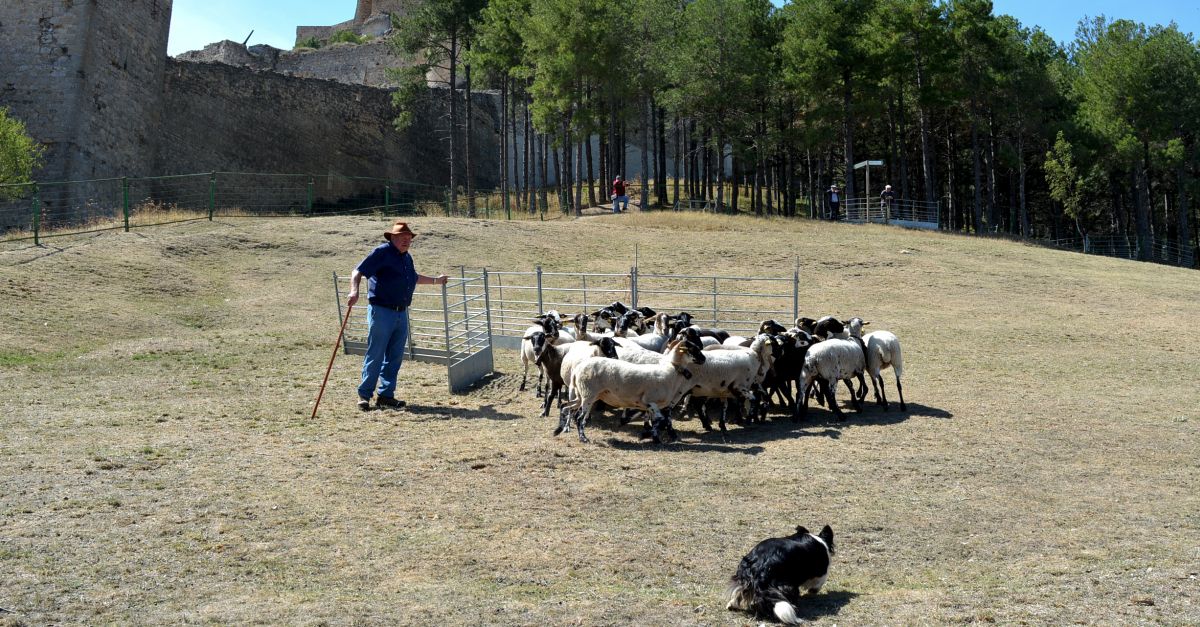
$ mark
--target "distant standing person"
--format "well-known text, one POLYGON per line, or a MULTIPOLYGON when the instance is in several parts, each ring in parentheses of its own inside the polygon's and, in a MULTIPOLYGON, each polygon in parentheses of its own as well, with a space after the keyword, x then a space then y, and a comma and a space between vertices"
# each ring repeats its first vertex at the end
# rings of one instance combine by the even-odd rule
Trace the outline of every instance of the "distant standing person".
POLYGON ((881 200, 881 210, 883 211, 885 221, 890 220, 893 205, 895 197, 895 193, 892 189, 891 184, 885 185, 884 189, 880 196, 881 200))
POLYGON ((347 297, 348 306, 353 307, 359 299, 359 284, 363 276, 368 277, 368 331, 367 346, 358 393, 358 408, 364 411, 370 409, 371 400, 377 391, 376 407, 399 409, 407 404, 395 398, 398 372, 402 364, 409 328, 408 308, 418 284, 446 284, 448 277, 445 273, 432 278, 416 272, 409 250, 415 235, 406 222, 398 220, 383 236, 386 242, 374 248, 351 273, 351 287, 347 297))
POLYGON ((612 184, 613 213, 619 213, 628 208, 629 198, 626 192, 625 184, 621 176, 617 175, 612 184), (623 202, 623 209, 621 205, 623 202))
POLYGON ((829 219, 836 222, 839 218, 840 198, 839 188, 836 184, 832 184, 828 192, 829 212, 829 219))

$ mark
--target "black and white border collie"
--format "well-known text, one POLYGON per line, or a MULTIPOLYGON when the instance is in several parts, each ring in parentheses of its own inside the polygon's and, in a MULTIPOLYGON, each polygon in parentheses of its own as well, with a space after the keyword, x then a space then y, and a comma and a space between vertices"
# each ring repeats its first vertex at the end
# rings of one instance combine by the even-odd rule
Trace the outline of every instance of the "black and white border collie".
POLYGON ((727 609, 752 611, 756 616, 767 616, 773 613, 778 620, 786 624, 799 624, 803 621, 797 616, 795 606, 803 590, 817 593, 826 581, 832 556, 835 552, 833 531, 827 524, 818 535, 811 534, 804 526, 798 526, 794 535, 781 538, 769 538, 760 542, 741 560, 736 573, 730 581, 727 609))

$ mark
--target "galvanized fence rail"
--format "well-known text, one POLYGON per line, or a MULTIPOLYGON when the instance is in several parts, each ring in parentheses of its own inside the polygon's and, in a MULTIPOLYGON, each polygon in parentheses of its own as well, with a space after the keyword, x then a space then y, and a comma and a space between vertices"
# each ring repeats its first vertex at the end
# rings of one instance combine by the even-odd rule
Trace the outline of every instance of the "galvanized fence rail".
MULTIPOLYGON (((1040 244, 1055 248, 1103 256, 1137 260, 1141 257, 1137 237, 1133 235, 1109 234, 1035 241, 1040 244)), ((1148 243, 1148 256, 1150 261, 1162 264, 1188 268, 1196 268, 1196 249, 1182 245, 1174 241, 1151 237, 1148 243)))
MULTIPOLYGON (((469 276, 465 273, 436 288, 421 286, 417 291, 409 308, 409 335, 405 359, 446 366, 450 393, 462 392, 480 379, 493 371, 494 365, 491 340, 492 336, 491 318, 486 275, 469 276)), ((347 354, 364 355, 367 347, 368 309, 365 295, 355 307, 346 326, 342 349, 347 354)), ((333 273, 333 284, 340 322, 346 312, 342 296, 349 291, 350 279, 333 273)))
MULTIPOLYGON (((635 266, 626 274, 545 272, 539 267, 532 271, 518 272, 460 268, 460 276, 439 289, 419 288, 409 309, 410 325, 407 359, 447 366, 450 392, 461 392, 494 369, 493 346, 516 350, 535 316, 553 309, 568 316, 581 312, 589 314, 617 300, 634 307, 649 306, 659 311, 691 313, 699 324, 720 327, 734 334, 749 335, 756 333, 763 319, 772 318, 789 325, 799 314, 799 271, 786 278, 684 275, 643 273, 635 266)), ((368 324, 365 297, 348 319, 344 339, 345 354, 365 354, 368 324)), ((332 273, 338 324, 346 313, 342 295, 349 291, 349 279, 332 273)))
POLYGON ((756 333, 763 319, 772 318, 789 325, 799 314, 799 271, 788 277, 777 278, 647 273, 635 266, 627 273, 546 272, 540 266, 531 271, 472 271, 488 277, 494 327, 493 343, 500 347, 516 349, 535 316, 554 309, 569 318, 578 312, 590 314, 614 301, 620 301, 632 307, 647 306, 659 311, 675 313, 686 311, 693 315, 697 323, 723 328, 732 333, 746 335, 756 333))
POLYGON ((938 204, 905 199, 895 199, 890 205, 883 203, 880 199, 862 198, 850 198, 842 203, 841 211, 844 221, 858 223, 879 223, 914 228, 936 230, 940 228, 940 214, 938 204))

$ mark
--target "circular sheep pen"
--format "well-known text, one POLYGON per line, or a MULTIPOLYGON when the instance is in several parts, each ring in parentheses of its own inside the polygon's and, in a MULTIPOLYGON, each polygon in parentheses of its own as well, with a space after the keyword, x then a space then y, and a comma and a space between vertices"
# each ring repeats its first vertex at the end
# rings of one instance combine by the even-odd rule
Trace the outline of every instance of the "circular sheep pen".
POLYGON ((423 218, 414 255, 420 272, 467 267, 546 267, 622 273, 636 244, 642 268, 713 275, 786 276, 800 260, 803 315, 859 316, 903 340, 905 412, 894 398, 888 411, 870 402, 843 421, 814 404, 800 422, 773 410, 763 422, 708 433, 696 420, 677 420, 678 442, 660 445, 639 438, 643 426, 600 415, 587 424, 591 444, 552 434, 557 421, 521 383, 519 351, 496 351, 495 373, 464 394, 447 393, 444 367, 409 362, 400 374, 408 411, 360 411, 354 406, 358 360, 339 356, 317 418, 308 418, 337 330, 329 299, 330 271, 349 272, 386 223, 368 218, 238 219, 55 239, 45 248, 13 243, 0 250, 0 290, 6 324, 0 331, 4 428, 0 451, 0 624, 89 623, 269 623, 746 625, 752 617, 725 610, 725 586, 741 559, 760 539, 831 525, 838 549, 825 588, 798 604, 798 616, 822 624, 1089 622, 1188 624, 1200 613, 1196 529, 1200 522, 1200 390, 1196 385, 1200 284, 1189 270, 1042 249, 1005 241, 883 227, 681 214, 634 214, 542 223, 423 218))

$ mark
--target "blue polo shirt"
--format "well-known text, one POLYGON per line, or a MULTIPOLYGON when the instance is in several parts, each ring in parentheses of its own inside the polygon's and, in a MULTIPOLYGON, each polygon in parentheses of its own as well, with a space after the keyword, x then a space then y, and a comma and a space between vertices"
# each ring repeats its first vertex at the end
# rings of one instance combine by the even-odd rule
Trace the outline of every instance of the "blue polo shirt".
POLYGON ((373 304, 408 307, 411 303, 413 294, 417 285, 417 274, 410 254, 400 252, 388 241, 378 246, 361 261, 356 270, 368 278, 368 301, 373 304))

